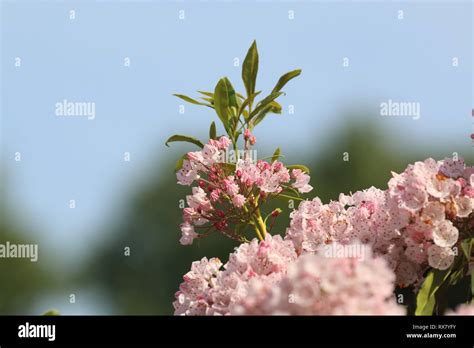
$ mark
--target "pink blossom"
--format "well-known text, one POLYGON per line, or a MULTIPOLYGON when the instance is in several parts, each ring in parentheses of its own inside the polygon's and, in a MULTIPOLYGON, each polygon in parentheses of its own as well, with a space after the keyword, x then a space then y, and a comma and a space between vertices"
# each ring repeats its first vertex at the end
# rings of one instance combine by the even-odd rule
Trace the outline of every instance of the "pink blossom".
POLYGON ((191 208, 196 209, 200 209, 206 211, 211 209, 212 207, 210 202, 205 192, 202 188, 198 187, 193 187, 192 190, 193 195, 189 195, 185 198, 187 198, 187 203, 191 208))
POLYGON ((239 186, 235 183, 234 178, 233 176, 230 176, 223 180, 225 190, 229 196, 233 197, 238 194, 239 190, 239 186))
POLYGON ((190 223, 186 222, 185 222, 181 224, 181 228, 182 236, 179 242, 183 245, 190 245, 194 242, 192 241, 199 236, 195 233, 194 228, 190 223))
POLYGON ((279 281, 284 275, 289 264, 297 258, 291 242, 285 241, 279 236, 272 236, 267 234, 265 241, 259 242, 255 239, 251 242, 242 244, 237 248, 235 252, 229 255, 229 260, 224 267, 220 269, 221 264, 216 258, 209 261, 205 258, 192 264, 191 271, 184 276, 184 282, 180 286, 180 290, 176 293, 174 305, 176 315, 226 315, 231 314, 232 308, 240 303, 247 295, 250 280, 259 279, 269 284, 273 284, 279 281))
POLYGON ((383 315, 404 314, 404 308, 397 305, 393 293, 395 277, 383 259, 375 258, 370 256, 360 260, 353 258, 329 258, 318 255, 305 255, 290 264, 286 275, 276 284, 267 282, 263 279, 254 279, 250 280, 247 294, 241 301, 231 308, 231 314, 272 315, 353 315, 368 314, 383 315))
MULTIPOLYGON (((318 246, 333 242, 350 243, 355 240, 371 245, 375 254, 384 257, 397 275, 397 284, 401 286, 421 284, 426 268, 446 269, 451 265, 454 259, 453 247, 458 243, 459 233, 454 217, 468 219, 473 211, 473 200, 465 194, 470 187, 471 169, 455 164, 455 176, 462 174, 465 181, 463 190, 460 177, 448 178, 439 173, 444 161, 436 162, 429 158, 428 160, 411 165, 401 174, 393 174, 386 191, 373 188, 356 192, 352 196, 341 195, 339 200, 325 205, 317 198, 312 201, 303 201, 297 210, 290 214, 291 222, 285 237, 292 241, 299 253, 315 252, 318 246), (435 190, 432 184, 433 180, 442 181, 435 190), (432 192, 427 195, 428 187, 432 187, 432 192)), ((454 172, 445 169, 446 173, 454 172)))
POLYGON ((198 171, 197 167, 188 160, 184 160, 183 162, 183 166, 182 167, 177 173, 178 184, 183 185, 189 186, 190 185, 196 180, 199 178, 198 171))
POLYGON ((292 171, 292 175, 296 180, 296 181, 292 186, 297 189, 298 189, 299 192, 304 193, 310 192, 313 188, 310 184, 309 186, 310 177, 306 174, 300 169, 293 169, 292 171))
POLYGON ((241 208, 245 203, 246 199, 245 198, 242 194, 236 194, 232 199, 232 204, 233 202, 234 206, 241 208))
POLYGON ((452 249, 448 247, 441 247, 437 245, 432 245, 428 250, 428 261, 430 266, 437 269, 444 270, 448 268, 452 264, 455 255, 452 249))

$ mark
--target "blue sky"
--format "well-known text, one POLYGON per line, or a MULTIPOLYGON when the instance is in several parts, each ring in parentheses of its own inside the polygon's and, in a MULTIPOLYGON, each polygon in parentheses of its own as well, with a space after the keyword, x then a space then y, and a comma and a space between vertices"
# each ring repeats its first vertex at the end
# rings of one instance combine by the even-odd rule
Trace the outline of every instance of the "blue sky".
POLYGON ((187 105, 184 115, 178 112, 180 101, 171 95, 177 92, 194 96, 197 89, 213 89, 219 77, 228 76, 241 91, 240 68, 233 66, 235 56, 242 60, 252 40, 257 39, 261 63, 257 88, 268 92, 282 73, 300 67, 304 73, 285 88, 287 95, 281 99, 283 106, 294 105, 296 112, 268 119, 256 133, 264 150, 281 146, 287 152, 316 151, 323 146, 328 134, 348 122, 342 111, 354 108, 364 110, 404 147, 429 148, 434 142, 449 155, 454 151, 464 154, 473 153, 469 136, 472 131, 472 2, 403 2, 249 1, 172 1, 160 2, 138 1, 3 1, 1 23, 2 67, 2 163, 6 197, 17 219, 55 253, 73 261, 87 253, 109 218, 121 213, 121 202, 160 160, 177 155, 184 147, 168 150, 162 144, 171 133, 204 135, 212 119, 218 120, 208 109, 187 105), (421 118, 416 121, 406 117, 383 118, 379 113, 380 102, 388 100, 420 102, 421 118), (54 113, 56 103, 63 100, 95 102, 96 119, 57 117, 54 113), (125 151, 131 152, 131 163, 123 162, 122 157, 125 151), (77 209, 68 209, 69 199, 76 199, 77 209), (18 151, 22 153, 22 162, 15 162, 13 154, 18 151), (342 57, 349 57, 349 67, 342 67, 342 57), (459 57, 459 67, 452 67, 452 57, 459 57), (125 56, 131 59, 130 67, 123 66, 125 56), (398 10, 404 10, 404 20, 398 20, 398 10), (21 67, 15 67, 15 57, 21 57, 21 67), (184 10, 186 18, 179 20, 179 10, 184 10), (75 10, 76 18, 70 21, 70 10, 75 10), (294 20, 287 18, 290 10, 294 11, 294 20))

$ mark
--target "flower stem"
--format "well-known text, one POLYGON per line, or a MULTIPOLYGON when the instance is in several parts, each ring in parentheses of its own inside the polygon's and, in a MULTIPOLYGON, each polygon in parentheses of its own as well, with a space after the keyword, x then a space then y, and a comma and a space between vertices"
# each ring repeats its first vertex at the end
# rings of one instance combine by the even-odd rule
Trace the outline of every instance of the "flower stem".
POLYGON ((256 213, 254 219, 255 229, 260 240, 264 240, 267 232, 265 223, 264 222, 260 213, 260 209, 257 209, 255 213, 256 213))

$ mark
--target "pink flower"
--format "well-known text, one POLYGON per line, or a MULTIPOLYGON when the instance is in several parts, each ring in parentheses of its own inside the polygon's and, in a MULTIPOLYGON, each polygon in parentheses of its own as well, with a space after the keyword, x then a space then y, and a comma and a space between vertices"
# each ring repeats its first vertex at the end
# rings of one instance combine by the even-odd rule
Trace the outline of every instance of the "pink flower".
POLYGON ((453 246, 457 242, 459 234, 457 228, 453 226, 452 222, 448 220, 445 220, 440 223, 434 227, 432 234, 434 243, 439 246, 444 248, 448 248, 453 246))
POLYGON ((190 207, 187 207, 183 209, 183 220, 186 222, 191 223, 199 226, 209 221, 201 216, 203 215, 200 214, 194 209, 190 207))
POLYGON ((402 315, 405 311, 402 306, 398 306, 393 295, 395 275, 381 258, 372 258, 369 252, 369 256, 361 260, 350 258, 329 258, 318 255, 305 255, 290 263, 286 276, 276 283, 269 282, 264 278, 258 278, 250 280, 246 296, 230 308, 232 314, 269 315, 402 315))
POLYGON ((210 199, 213 203, 214 202, 218 201, 221 193, 221 190, 219 189, 214 189, 210 194, 210 199))
POLYGON ((430 266, 437 269, 444 270, 448 269, 451 265, 454 259, 454 253, 452 249, 448 247, 441 247, 437 245, 432 245, 428 250, 428 261, 430 266))
POLYGON ((202 151, 203 160, 203 164, 210 166, 214 164, 214 163, 218 163, 220 159, 220 153, 219 149, 215 146, 207 144, 204 147, 202 151))
POLYGON ((210 265, 212 258, 209 262, 206 258, 192 264, 191 271, 184 276, 184 282, 180 286, 180 290, 176 294, 176 300, 173 304, 175 309, 175 315, 227 315, 232 313, 234 308, 246 297, 250 281, 261 280, 270 285, 278 282, 284 275, 289 264, 297 257, 291 242, 283 240, 280 235, 272 236, 267 234, 265 242, 258 242, 255 238, 252 242, 242 244, 229 256, 229 260, 224 267, 220 269, 221 263, 216 260, 210 265), (264 247, 259 247, 263 243, 264 247))
POLYGON ((187 156, 189 160, 195 162, 202 163, 204 162, 204 158, 203 155, 201 151, 197 151, 195 152, 189 152, 188 151, 187 156))
POLYGON ((182 235, 180 239, 180 243, 183 245, 190 245, 192 244, 194 239, 198 237, 198 236, 195 232, 193 226, 187 222, 186 222, 182 224, 181 225, 181 229, 182 235))
POLYGON ((241 176, 240 180, 245 183, 249 186, 253 185, 258 179, 260 176, 260 171, 252 161, 248 159, 244 160, 240 159, 237 162, 236 166, 236 170, 240 170, 241 176))
POLYGON ((224 150, 228 148, 231 144, 231 142, 227 137, 223 136, 219 139, 219 149, 223 149, 224 150))
POLYGON ((241 194, 237 194, 232 198, 232 202, 236 207, 241 208, 245 203, 245 197, 241 194))
POLYGON ((292 171, 292 175, 295 179, 296 181, 292 186, 297 189, 298 189, 299 192, 304 193, 310 192, 313 188, 309 183, 310 179, 309 175, 305 174, 301 169, 293 169, 292 171))
POLYGON ((223 183, 225 188, 225 190, 229 196, 233 197, 238 194, 239 190, 239 186, 235 183, 234 178, 233 176, 230 176, 225 179, 224 179, 223 183))
POLYGON ((187 199, 187 203, 191 208, 196 209, 200 209, 204 211, 210 210, 212 207, 210 202, 206 195, 205 191, 202 188, 198 187, 193 187, 192 190, 193 194, 186 197, 187 199))
POLYGON ((247 127, 244 132, 244 140, 249 140, 252 135, 251 131, 250 131, 247 127))
POLYGON ((195 180, 199 179, 198 170, 196 166, 189 161, 188 160, 184 160, 183 162, 183 166, 177 173, 178 184, 188 186, 192 184, 195 180))
POLYGON ((456 197, 454 200, 456 209, 456 215, 461 218, 464 218, 469 216, 473 210, 473 204, 472 199, 468 196, 464 196, 460 197, 456 197))

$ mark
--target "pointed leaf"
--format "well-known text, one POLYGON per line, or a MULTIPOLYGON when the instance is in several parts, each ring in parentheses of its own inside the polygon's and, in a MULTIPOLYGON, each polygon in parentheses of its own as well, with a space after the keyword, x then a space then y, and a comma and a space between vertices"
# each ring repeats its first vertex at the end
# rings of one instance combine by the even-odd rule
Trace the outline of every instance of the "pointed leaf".
POLYGON ((165 145, 169 147, 168 143, 169 144, 171 142, 188 142, 196 145, 201 148, 205 147, 204 146, 201 141, 193 137, 181 135, 172 135, 165 143, 165 145))
POLYGON ((251 101, 252 103, 255 98, 255 97, 261 93, 261 91, 258 91, 253 94, 248 98, 246 98, 240 106, 238 113, 238 115, 242 114, 242 113, 244 110, 249 104, 251 101))
POLYGON ((267 107, 261 110, 257 115, 253 116, 248 116, 248 121, 251 122, 252 126, 253 127, 254 127, 260 123, 266 116, 267 114, 271 112, 271 106, 267 106, 267 107))
POLYGON ((290 169, 299 169, 303 171, 304 173, 309 174, 310 174, 310 172, 309 168, 303 165, 296 164, 298 165, 288 165, 287 168, 290 169))
POLYGON ((234 107, 237 108, 237 104, 236 100, 235 91, 232 86, 230 82, 227 78, 220 79, 215 88, 214 97, 214 107, 217 113, 227 132, 230 133, 229 122, 230 119, 233 115, 230 107, 234 107))
POLYGON ((212 139, 216 139, 217 137, 216 127, 215 122, 212 122, 210 127, 209 134, 209 138, 212 139))
POLYGON ((282 113, 282 107, 278 102, 274 101, 273 101, 268 105, 271 105, 271 113, 280 114, 282 113))
POLYGON ((206 106, 211 107, 212 107, 211 105, 204 103, 200 102, 185 95, 177 94, 172 94, 175 96, 185 101, 193 104, 206 106))
POLYGON ((276 85, 272 91, 272 93, 279 92, 286 84, 288 82, 292 79, 300 75, 301 73, 301 69, 297 69, 289 72, 281 76, 276 85))
POLYGON ((243 63, 242 70, 242 78, 247 92, 247 96, 251 96, 255 91, 256 81, 258 70, 259 59, 256 41, 254 41, 248 51, 243 63))
POLYGON ((281 154, 281 149, 278 147, 275 151, 271 159, 271 162, 277 161, 281 154))
POLYGON ((229 107, 238 107, 237 99, 236 98, 236 94, 234 89, 230 81, 226 76, 224 79, 226 88, 227 98, 229 107))
POLYGON ((461 248, 467 260, 469 261, 471 257, 472 249, 474 245, 474 238, 464 240, 461 244, 461 248))
MULTIPOLYGON (((257 105, 255 109, 250 114, 250 119, 257 115, 263 110, 269 106, 271 106, 270 103, 284 93, 280 92, 277 92, 269 95, 260 101, 257 105)), ((268 110, 271 111, 271 108, 268 110)))
POLYGON ((198 91, 198 93, 199 93, 208 97, 209 97, 213 98, 214 94, 211 92, 202 91, 198 91))
POLYGON ((432 315, 436 304, 436 298, 435 296, 437 291, 444 281, 446 280, 450 273, 450 269, 442 271, 441 270, 433 269, 429 273, 425 279, 421 288, 418 293, 416 300, 416 308, 415 315, 432 315))
POLYGON ((214 99, 213 98, 205 97, 201 97, 201 99, 208 102, 212 105, 214 103, 214 99))

